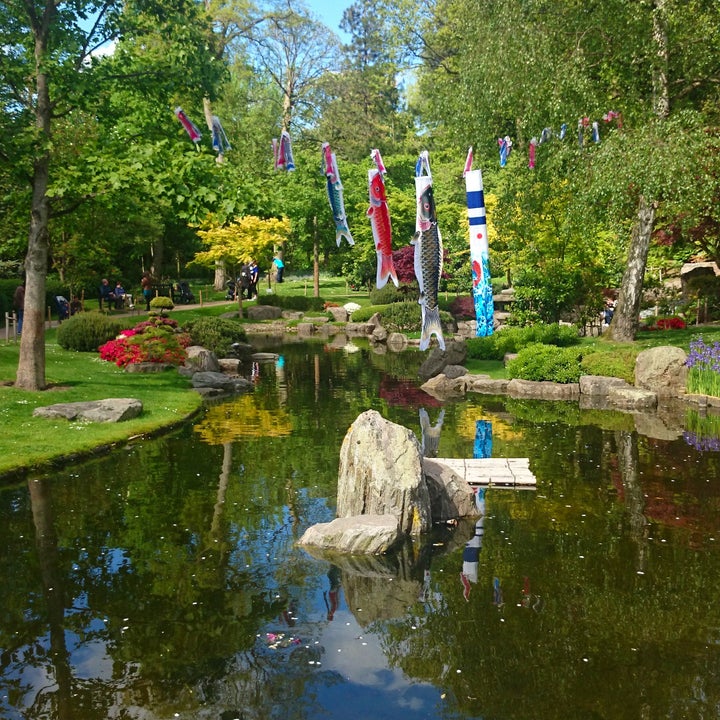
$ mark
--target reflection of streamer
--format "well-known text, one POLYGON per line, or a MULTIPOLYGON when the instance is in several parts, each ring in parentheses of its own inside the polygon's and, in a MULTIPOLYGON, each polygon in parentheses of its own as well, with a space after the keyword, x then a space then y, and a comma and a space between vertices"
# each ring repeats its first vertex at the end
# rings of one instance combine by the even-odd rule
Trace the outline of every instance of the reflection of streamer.
POLYGON ((502 590, 499 578, 495 577, 493 580, 493 605, 500 607, 502 607, 504 603, 502 590))
POLYGON ((492 457, 492 422, 483 420, 476 420, 476 430, 473 455, 473 458, 479 459, 492 457))
POLYGON ((440 412, 435 426, 431 425, 428 413, 424 408, 420 408, 419 413, 421 432, 421 450, 423 457, 437 457, 439 447, 440 435, 444 419, 444 408, 440 412))
POLYGON ((485 491, 484 488, 478 488, 476 495, 476 507, 479 513, 479 517, 475 525, 475 530, 473 538, 467 542, 463 551, 463 564, 462 571, 460 576, 463 587, 463 597, 468 602, 471 588, 471 583, 477 583, 478 577, 479 556, 481 551, 484 534, 484 516, 485 506, 484 495, 485 491))
POLYGON ((330 586, 329 591, 323 593, 323 595, 327 610, 327 620, 332 621, 339 606, 339 597, 341 585, 341 571, 335 565, 331 565, 328 575, 330 586))
POLYGON ((430 583, 431 579, 431 574, 429 569, 424 570, 424 577, 423 584, 419 598, 421 602, 426 602, 430 599, 431 591, 431 587, 430 583))

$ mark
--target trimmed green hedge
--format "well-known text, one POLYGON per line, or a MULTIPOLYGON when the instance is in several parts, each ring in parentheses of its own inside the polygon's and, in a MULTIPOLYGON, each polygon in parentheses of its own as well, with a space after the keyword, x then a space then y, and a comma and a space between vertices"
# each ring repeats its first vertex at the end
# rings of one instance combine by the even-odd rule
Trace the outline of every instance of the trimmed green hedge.
MULTIPOLYGON (((421 305, 413 300, 404 302, 394 302, 388 305, 371 305, 363 307, 352 313, 352 322, 367 322, 376 312, 380 315, 382 324, 389 332, 420 332, 421 326, 421 305)), ((440 310, 440 318, 444 329, 455 328, 455 323, 451 313, 440 310)))
POLYGON ((468 358, 482 360, 503 360, 505 355, 509 353, 517 353, 523 348, 529 345, 538 343, 560 347, 566 347, 579 344, 580 340, 577 328, 569 326, 561 326, 557 324, 538 324, 532 326, 522 327, 506 327, 490 336, 470 338, 466 341, 468 358))
POLYGON ((579 382, 579 378, 584 372, 581 367, 582 355, 580 348, 572 347, 561 348, 551 345, 544 345, 539 343, 527 346, 518 352, 517 357, 506 364, 509 379, 520 379, 534 381, 548 381, 564 384, 579 382))
POLYGON ((289 295, 285 296, 270 294, 260 295, 257 299, 257 304, 269 305, 278 307, 289 310, 302 311, 324 311, 326 301, 322 298, 289 295))
POLYGON ((117 336, 124 329, 129 328, 128 321, 113 318, 97 312, 83 312, 73 316, 61 324, 57 331, 57 341, 62 349, 86 352, 97 352, 99 347, 117 336))
POLYGON ((227 357, 233 344, 247 341, 246 332, 238 321, 219 317, 202 317, 197 319, 189 321, 182 326, 183 330, 189 334, 193 345, 199 345, 215 353, 217 357, 222 358, 227 357))

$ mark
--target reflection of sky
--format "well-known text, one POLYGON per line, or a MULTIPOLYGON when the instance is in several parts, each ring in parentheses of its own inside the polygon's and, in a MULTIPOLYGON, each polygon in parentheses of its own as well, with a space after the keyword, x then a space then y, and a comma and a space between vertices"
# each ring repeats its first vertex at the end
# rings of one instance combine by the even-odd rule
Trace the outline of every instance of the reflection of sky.
POLYGON ((387 718, 409 720, 436 716, 436 707, 440 701, 440 690, 429 684, 409 681, 401 670, 389 668, 377 635, 362 629, 353 616, 342 603, 334 618, 321 629, 318 639, 325 652, 322 656, 322 670, 337 673, 344 679, 343 683, 327 686, 323 683, 315 689, 319 702, 331 717, 338 717, 337 710, 344 707, 343 717, 380 719, 387 718))

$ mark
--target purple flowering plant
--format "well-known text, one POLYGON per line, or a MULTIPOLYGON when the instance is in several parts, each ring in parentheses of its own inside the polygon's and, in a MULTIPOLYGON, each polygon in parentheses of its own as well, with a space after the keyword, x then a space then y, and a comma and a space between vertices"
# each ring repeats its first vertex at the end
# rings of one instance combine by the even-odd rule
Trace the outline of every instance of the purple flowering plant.
POLYGON ((689 394, 699 394, 720 397, 720 342, 716 341, 709 345, 704 342, 703 337, 699 336, 690 342, 690 352, 685 363, 689 369, 687 383, 687 389, 689 394))

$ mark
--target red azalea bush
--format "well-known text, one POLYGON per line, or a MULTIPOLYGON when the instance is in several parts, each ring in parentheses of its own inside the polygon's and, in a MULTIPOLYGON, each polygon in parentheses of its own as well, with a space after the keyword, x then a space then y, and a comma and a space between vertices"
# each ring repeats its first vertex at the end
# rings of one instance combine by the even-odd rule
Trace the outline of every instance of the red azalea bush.
POLYGON ((190 335, 178 332, 178 323, 166 317, 158 316, 147 321, 141 322, 132 329, 124 331, 114 339, 99 347, 100 359, 115 363, 119 367, 142 362, 165 363, 176 365, 183 364, 187 356, 186 349, 190 343, 190 335))
POLYGON ((449 309, 450 313, 457 319, 475 319, 476 315, 473 297, 470 295, 458 295, 452 302, 449 309))
POLYGON ((686 328, 686 323, 682 318, 675 316, 671 316, 669 317, 661 317, 655 318, 653 322, 641 326, 642 330, 654 331, 665 330, 681 330, 686 328))

